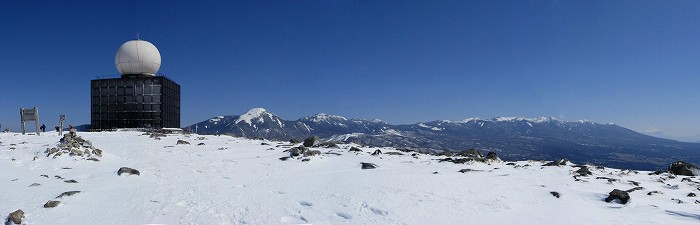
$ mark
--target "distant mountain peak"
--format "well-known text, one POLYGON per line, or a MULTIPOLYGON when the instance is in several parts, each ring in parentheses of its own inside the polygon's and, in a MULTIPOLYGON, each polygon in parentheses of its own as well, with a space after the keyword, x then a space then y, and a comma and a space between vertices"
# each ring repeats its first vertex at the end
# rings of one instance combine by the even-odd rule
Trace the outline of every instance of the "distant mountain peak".
POLYGON ((553 117, 540 117, 534 118, 516 117, 496 117, 492 119, 493 121, 502 122, 508 122, 525 121, 533 123, 540 123, 558 121, 560 121, 553 117))
POLYGON ((252 125, 254 119, 260 123, 264 122, 264 116, 267 116, 271 118, 269 119, 273 119, 272 114, 265 109, 263 108, 252 108, 244 114, 240 115, 238 119, 236 119, 235 123, 237 124, 241 122, 245 122, 250 125, 252 125))
POLYGON ((314 115, 305 117, 300 120, 304 121, 308 121, 317 123, 322 122, 327 122, 331 120, 339 120, 344 121, 348 120, 344 117, 336 115, 331 115, 323 113, 319 113, 314 115))

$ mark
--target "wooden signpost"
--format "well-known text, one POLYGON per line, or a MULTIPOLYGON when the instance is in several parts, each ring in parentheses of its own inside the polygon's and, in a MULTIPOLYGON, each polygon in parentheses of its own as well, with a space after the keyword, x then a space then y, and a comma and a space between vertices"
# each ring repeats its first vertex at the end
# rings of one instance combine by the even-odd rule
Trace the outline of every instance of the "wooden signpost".
POLYGON ((59 136, 62 136, 63 126, 63 122, 65 121, 65 117, 67 116, 63 115, 60 115, 59 124, 60 129, 59 130, 59 136))
POLYGON ((37 135, 40 135, 39 126, 39 119, 38 108, 36 107, 32 107, 34 108, 28 109, 20 108, 21 124, 22 134, 24 135, 26 132, 25 126, 25 122, 30 121, 34 121, 35 123, 36 131, 37 135))

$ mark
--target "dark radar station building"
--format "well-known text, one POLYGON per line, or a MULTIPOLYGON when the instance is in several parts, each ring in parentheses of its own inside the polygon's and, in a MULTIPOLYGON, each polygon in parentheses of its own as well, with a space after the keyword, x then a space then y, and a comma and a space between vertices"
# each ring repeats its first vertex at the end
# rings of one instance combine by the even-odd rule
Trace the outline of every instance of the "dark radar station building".
POLYGON ((111 130, 123 128, 151 128, 155 129, 166 128, 180 128, 180 85, 164 76, 157 74, 161 64, 161 57, 157 48, 149 42, 142 40, 131 40, 121 45, 115 57, 115 64, 121 75, 121 78, 99 79, 91 80, 91 130, 111 130))

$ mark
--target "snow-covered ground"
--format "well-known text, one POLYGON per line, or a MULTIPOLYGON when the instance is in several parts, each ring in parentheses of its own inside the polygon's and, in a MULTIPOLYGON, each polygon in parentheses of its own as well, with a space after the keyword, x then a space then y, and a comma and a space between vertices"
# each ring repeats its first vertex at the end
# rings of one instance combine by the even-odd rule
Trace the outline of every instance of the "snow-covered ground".
MULTIPOLYGON (((696 204, 697 197, 686 197, 691 191, 700 195, 696 177, 682 182, 683 175, 661 182, 668 174, 648 175, 648 171, 634 172, 608 168, 592 170, 593 176, 574 178, 575 166, 542 166, 542 162, 522 161, 508 166, 507 162, 460 164, 438 161, 441 157, 421 154, 414 158, 410 154, 373 156, 368 154, 377 148, 362 148, 362 153, 348 152, 349 145, 340 145, 339 149, 313 148, 324 153, 338 153, 310 157, 309 162, 294 158, 283 161, 279 157, 288 156, 286 143, 219 136, 172 135, 156 140, 139 132, 78 133, 104 152, 99 162, 64 155, 49 159, 43 151, 58 144, 59 138, 54 132, 38 136, 9 133, 0 133, 0 216, 4 219, 9 213, 19 209, 25 211, 25 224, 696 224, 700 223, 700 204, 696 204), (644 189, 630 193, 631 200, 627 205, 602 201, 612 189, 627 190, 636 187, 630 181, 636 181, 644 189), (119 167, 129 167, 140 170, 140 175, 116 175, 119 167), (56 208, 43 208, 44 203, 50 200, 62 201, 56 208), (361 161, 379 165, 377 169, 361 169, 361 161), (65 191, 82 191, 76 195, 55 198, 65 191), (175 145, 178 140, 188 141, 192 145, 175 145), (553 197, 552 190, 561 193, 560 199, 553 197), (464 173, 457 172, 466 168, 474 170, 464 173), (598 177, 619 179, 612 182, 598 177), (79 183, 65 183, 72 178, 79 183), (656 190, 660 194, 646 195, 656 190)), ((398 152, 389 148, 382 148, 383 152, 398 152)))

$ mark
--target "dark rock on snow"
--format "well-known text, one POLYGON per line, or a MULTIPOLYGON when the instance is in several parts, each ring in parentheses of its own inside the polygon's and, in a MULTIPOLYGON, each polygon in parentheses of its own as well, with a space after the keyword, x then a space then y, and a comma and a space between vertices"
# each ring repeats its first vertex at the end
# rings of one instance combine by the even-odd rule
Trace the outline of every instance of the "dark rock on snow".
POLYGON ((567 159, 564 158, 551 162, 545 164, 542 166, 563 166, 571 162, 567 159))
POLYGON ((378 149, 374 151, 371 155, 375 156, 378 155, 382 154, 382 151, 378 149))
POLYGON ((55 198, 60 198, 68 196, 71 196, 81 192, 82 191, 66 191, 68 192, 64 192, 55 198))
POLYGON ((464 173, 469 172, 474 170, 471 169, 462 169, 457 172, 464 173))
POLYGON ((649 175, 659 175, 664 173, 668 171, 657 170, 653 172, 648 174, 649 175))
POLYGON ((189 145, 191 144, 187 141, 182 140, 178 140, 176 144, 177 145, 189 145))
POLYGON ((362 152, 362 150, 356 147, 351 147, 349 150, 349 152, 362 152))
POLYGON ((559 198, 560 198, 560 194, 558 192, 554 191, 550 192, 550 195, 551 193, 554 197, 559 198))
POLYGON ((123 173, 127 173, 131 175, 139 175, 140 177, 140 171, 138 171, 138 170, 126 167, 122 167, 117 171, 118 175, 121 175, 123 173))
POLYGON ((455 155, 458 156, 466 157, 477 158, 483 158, 483 157, 482 153, 477 150, 473 148, 466 150, 461 152, 455 155))
POLYGON ((587 166, 583 166, 578 170, 575 172, 577 173, 581 176, 585 176, 592 175, 592 173, 588 168, 587 166))
POLYGON ((489 160, 500 160, 500 159, 497 154, 496 152, 488 152, 486 156, 486 159, 489 160))
POLYGON ((610 202, 617 199, 623 204, 626 204, 630 199, 628 192, 617 189, 614 189, 614 190, 610 192, 608 197, 605 200, 605 202, 610 202))
POLYGON ((321 153, 321 152, 317 150, 308 150, 303 153, 303 156, 306 157, 318 155, 322 154, 321 153))
POLYGON ((669 172, 675 175, 696 176, 700 175, 700 169, 696 166, 687 162, 682 161, 678 161, 673 163, 669 166, 669 172))
POLYGON ((378 167, 376 164, 370 163, 361 162, 361 168, 364 169, 374 169, 378 167))
POLYGON ((290 152, 290 156, 293 157, 299 156, 300 155, 309 150, 306 147, 302 146, 297 146, 299 147, 294 147, 288 150, 290 152))
POLYGON ((312 147, 320 142, 320 138, 317 136, 311 136, 304 140, 303 145, 305 147, 312 147))
POLYGON ((642 187, 635 187, 633 188, 626 191, 626 192, 630 193, 634 191, 641 190, 645 189, 642 187))
POLYGON ((50 200, 49 201, 45 203, 43 207, 46 208, 53 208, 59 205, 60 203, 60 201, 56 201, 50 200))
POLYGON ((325 142, 318 144, 319 147, 330 148, 339 148, 339 147, 336 143, 330 142, 325 142))
POLYGON ((15 224, 22 224, 22 218, 24 218, 24 212, 20 209, 17 210, 9 214, 7 218, 7 223, 5 224, 10 224, 10 222, 14 223, 15 224))
POLYGON ((387 152, 383 154, 390 155, 404 155, 402 153, 398 152, 387 152))

